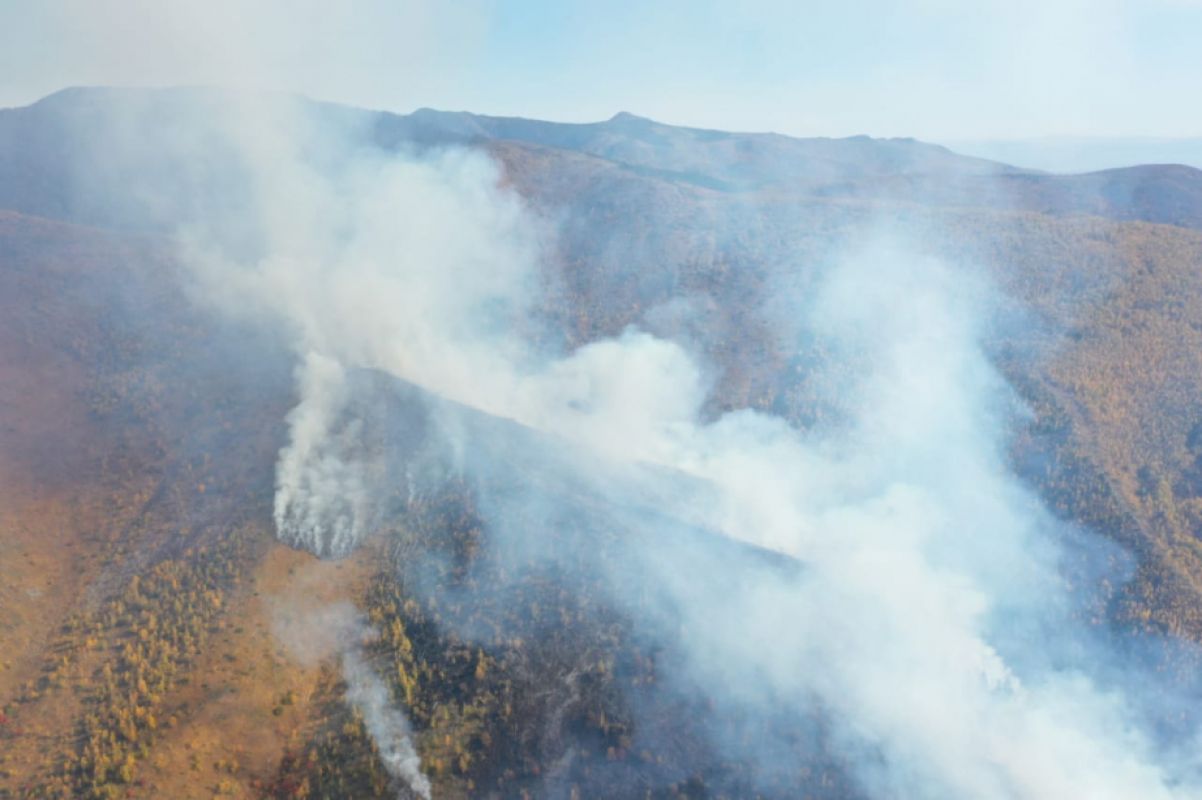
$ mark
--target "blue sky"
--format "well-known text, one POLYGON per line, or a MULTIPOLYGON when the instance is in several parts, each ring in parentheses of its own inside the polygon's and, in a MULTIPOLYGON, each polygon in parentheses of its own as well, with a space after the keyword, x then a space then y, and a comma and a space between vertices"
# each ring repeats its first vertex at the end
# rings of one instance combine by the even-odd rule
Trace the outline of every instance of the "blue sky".
POLYGON ((1202 136, 1202 0, 1023 0, 971 2, 948 0, 851 0, 820 2, 682 0, 601 2, 470 0, 330 3, 326 0, 0 0, 0 105, 22 105, 67 84, 152 85, 211 84, 293 90, 324 99, 401 111, 423 106, 568 120, 594 120, 624 109, 673 123, 745 130, 772 130, 799 135, 909 135, 932 139, 1008 138, 1093 135, 1202 136))

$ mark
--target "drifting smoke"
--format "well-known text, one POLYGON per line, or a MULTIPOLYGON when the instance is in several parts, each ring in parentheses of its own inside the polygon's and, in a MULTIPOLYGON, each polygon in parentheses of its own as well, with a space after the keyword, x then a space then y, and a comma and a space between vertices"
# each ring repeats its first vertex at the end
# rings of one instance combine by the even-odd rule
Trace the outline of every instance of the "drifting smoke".
MULTIPOLYGON (((899 237, 847 255, 814 295, 796 299, 801 327, 835 355, 815 382, 834 388, 840 413, 834 423, 802 433, 778 417, 745 410, 706 420, 706 371, 680 345, 635 329, 564 354, 542 352, 533 310, 546 275, 539 256, 545 225, 499 185, 497 169, 480 154, 456 151, 389 156, 345 148, 335 136, 315 158, 270 123, 242 135, 264 216, 257 257, 242 259, 194 237, 190 251, 208 287, 229 306, 274 314, 292 333, 301 362, 288 442, 277 463, 276 523, 282 538, 322 554, 345 554, 374 528, 386 484, 350 405, 350 371, 365 367, 395 375, 463 406, 513 420, 572 444, 569 470, 590 481, 590 463, 648 465, 693 479, 682 485, 644 472, 662 512, 798 561, 799 570, 756 569, 661 534, 652 517, 632 518, 632 567, 652 581, 677 619, 688 679, 708 688, 717 703, 754 714, 821 706, 833 720, 835 745, 867 793, 878 797, 980 798, 1159 798, 1197 796, 1195 756, 1178 759, 1144 722, 1142 675, 1124 676, 1119 657, 1078 627, 1062 571, 1076 540, 1007 472, 1004 435, 1021 410, 979 346, 991 314, 989 285, 967 270, 914 256, 899 237)), ((352 694, 389 765, 418 795, 429 796, 403 717, 389 709, 384 689, 352 650, 343 658, 352 694)), ((541 546, 528 525, 530 497, 486 502, 486 521, 495 534, 541 546)))
POLYGON ((405 714, 393 702, 388 689, 365 660, 362 650, 364 641, 373 633, 354 606, 347 602, 323 603, 314 599, 316 576, 301 575, 288 594, 274 599, 273 633, 300 663, 312 665, 335 656, 340 656, 343 678, 347 685, 346 702, 361 715, 367 732, 375 743, 382 762, 389 774, 408 789, 400 797, 431 798, 431 785, 421 769, 421 762, 413 743, 411 727, 405 714))
POLYGON ((388 689, 364 661, 358 650, 350 650, 343 655, 343 675, 348 684, 347 698, 349 703, 362 714, 364 723, 377 747, 382 761, 389 774, 405 784, 414 796, 428 800, 431 796, 431 784, 421 769, 420 759, 414 747, 408 720, 392 703, 388 689))

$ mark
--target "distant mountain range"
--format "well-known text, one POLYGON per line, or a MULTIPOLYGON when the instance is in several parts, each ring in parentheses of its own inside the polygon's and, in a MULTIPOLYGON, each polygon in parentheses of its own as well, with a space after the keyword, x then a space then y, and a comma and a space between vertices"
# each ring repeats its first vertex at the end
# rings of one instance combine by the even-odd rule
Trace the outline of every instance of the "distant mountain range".
POLYGON ((1017 165, 1027 168, 1056 173, 1078 173, 1148 164, 1178 164, 1202 169, 1202 137, 1176 138, 1131 137, 1123 138, 1084 137, 1049 137, 1038 139, 1014 140, 968 140, 947 142, 948 146, 958 152, 1017 165))
MULTIPOLYGON (((775 134, 737 133, 677 127, 624 113, 598 123, 570 124, 423 109, 404 115, 309 103, 307 112, 373 128, 377 145, 487 144, 499 149, 520 145, 529 153, 577 154, 598 160, 593 169, 615 169, 624 174, 728 194, 754 192, 783 197, 1037 211, 1057 215, 1084 214, 1202 228, 1202 171, 1188 166, 1155 164, 1111 169, 1085 175, 1053 175, 955 152, 943 146, 908 139, 838 138, 793 138, 775 134)), ((199 89, 163 90, 69 89, 24 108, 0 110, 0 206, 84 222, 113 221, 123 214, 138 224, 165 224, 183 209, 113 207, 116 194, 100 185, 109 180, 124 188, 151 180, 214 180, 213 172, 238 169, 214 144, 185 136, 161 137, 164 126, 179 133, 199 104, 221 102, 215 92, 199 89), (85 157, 104 167, 83 179, 66 171, 85 157), (139 158, 127 164, 113 142, 119 138, 134 146, 139 158), (212 169, 202 172, 181 162, 195 158, 197 146, 212 169)), ((195 190, 174 195, 195 202, 195 190)))

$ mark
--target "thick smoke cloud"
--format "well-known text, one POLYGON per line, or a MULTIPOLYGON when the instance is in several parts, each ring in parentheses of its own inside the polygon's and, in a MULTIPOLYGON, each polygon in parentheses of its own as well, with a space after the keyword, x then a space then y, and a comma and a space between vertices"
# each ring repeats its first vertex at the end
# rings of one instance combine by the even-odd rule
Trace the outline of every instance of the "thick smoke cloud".
MULTIPOLYGON (((1023 411, 980 347, 992 314, 990 286, 968 267, 923 260, 896 235, 878 237, 822 278, 818 293, 795 299, 801 328, 836 354, 830 376, 842 413, 832 424, 802 432, 772 415, 748 411, 706 418, 707 372, 682 346, 635 329, 566 353, 552 351, 536 314, 550 267, 542 261, 548 226, 502 187, 498 169, 479 153, 452 151, 382 155, 346 132, 258 111, 229 121, 228 135, 248 163, 260 215, 253 247, 234 246, 196 228, 186 242, 201 287, 212 300, 238 313, 267 314, 289 332, 298 358, 297 402, 277 467, 276 522, 281 538, 324 555, 346 554, 376 527, 391 483, 355 409, 353 371, 368 368, 391 374, 472 410, 515 421, 564 444, 561 469, 628 509, 630 563, 616 568, 654 581, 662 605, 672 610, 685 660, 678 679, 706 686, 717 704, 749 715, 822 707, 832 721, 834 745, 867 794, 878 797, 985 798, 1166 798, 1198 795, 1187 779, 1197 760, 1175 758, 1144 722, 1144 691, 1124 676, 1120 656, 1077 624, 1063 575, 1074 547, 1102 547, 1060 526, 1006 469, 1006 432, 1023 411), (781 556, 797 569, 757 568, 663 533, 657 522, 666 516, 781 556), (640 475, 639 496, 610 478, 616 468, 640 475), (640 514, 652 497, 658 515, 640 514)), ((393 765, 419 795, 428 796, 407 739, 352 652, 344 662, 353 695, 393 765)), ((534 494, 481 503, 493 534, 527 550, 554 547, 527 526, 534 494)), ((452 460, 469 450, 456 436, 487 436, 486 427, 443 425, 452 460)), ((734 756, 771 759, 771 742, 734 756)))

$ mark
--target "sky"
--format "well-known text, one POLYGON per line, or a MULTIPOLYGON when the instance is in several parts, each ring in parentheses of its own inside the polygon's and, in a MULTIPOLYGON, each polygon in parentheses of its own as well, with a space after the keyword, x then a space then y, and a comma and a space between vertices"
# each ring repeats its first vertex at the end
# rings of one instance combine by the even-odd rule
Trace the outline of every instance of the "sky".
POLYGON ((603 120, 622 110, 677 124, 733 130, 769 130, 795 135, 913 136, 937 140, 1006 139, 1054 136, 1202 136, 1202 105, 1195 100, 1202 81, 1202 0, 844 0, 838 3, 803 0, 609 0, 603 3, 568 0, 365 0, 336 3, 325 0, 0 0, 0 106, 24 105, 67 85, 213 85, 293 91, 326 100, 405 113, 420 106, 570 121, 603 120))

